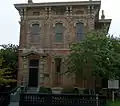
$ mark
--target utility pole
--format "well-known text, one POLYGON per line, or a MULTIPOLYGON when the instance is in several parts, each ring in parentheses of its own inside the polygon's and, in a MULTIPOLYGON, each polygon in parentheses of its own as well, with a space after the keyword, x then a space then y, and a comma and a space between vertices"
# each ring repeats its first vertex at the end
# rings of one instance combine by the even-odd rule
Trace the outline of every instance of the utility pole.
POLYGON ((89 0, 90 4, 90 15, 92 15, 92 0, 89 0))

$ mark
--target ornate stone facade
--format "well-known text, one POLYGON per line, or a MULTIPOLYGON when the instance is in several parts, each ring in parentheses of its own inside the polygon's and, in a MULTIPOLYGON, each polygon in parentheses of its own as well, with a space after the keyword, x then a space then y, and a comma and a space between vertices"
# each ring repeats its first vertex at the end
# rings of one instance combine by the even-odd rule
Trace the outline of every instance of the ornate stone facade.
MULTIPOLYGON (((76 34, 76 25, 79 21, 80 22, 84 24, 85 32, 90 31, 88 30, 96 29, 96 22, 98 26, 100 24, 101 24, 99 17, 99 13, 101 1, 92 1, 91 6, 89 1, 71 2, 46 3, 34 3, 30 1, 26 4, 15 4, 16 9, 19 11, 21 17, 20 28, 20 34, 19 55, 19 63, 18 84, 22 84, 21 83, 25 86, 29 86, 29 60, 31 59, 35 59, 39 60, 38 77, 38 82, 37 86, 58 87, 64 87, 73 86, 82 87, 82 88, 90 86, 90 88, 94 88, 94 82, 91 78, 91 83, 88 84, 87 81, 85 86, 83 83, 85 81, 80 81, 79 85, 75 83, 75 77, 73 74, 73 77, 69 77, 66 75, 57 75, 56 72, 55 59, 57 58, 61 58, 61 71, 63 72, 67 69, 65 65, 65 60, 64 62, 65 57, 69 52, 69 44, 70 44, 77 41, 76 34), (55 39, 55 27, 56 23, 62 23, 62 24, 64 28, 63 38, 63 42, 56 42, 55 39), (33 24, 39 24, 39 26, 40 32, 36 35, 32 35, 31 30, 31 28, 33 24), (35 42, 32 42, 34 38, 35 42)), ((103 23, 108 25, 109 27, 111 20, 109 20, 106 23, 106 19, 103 19, 102 24, 103 26, 103 23)))

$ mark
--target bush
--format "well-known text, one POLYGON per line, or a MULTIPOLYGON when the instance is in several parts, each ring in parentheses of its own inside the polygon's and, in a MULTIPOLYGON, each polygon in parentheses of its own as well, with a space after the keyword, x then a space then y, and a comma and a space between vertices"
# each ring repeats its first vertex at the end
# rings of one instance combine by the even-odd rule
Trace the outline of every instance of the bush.
POLYGON ((52 93, 52 92, 51 88, 44 87, 40 87, 39 89, 39 93, 52 93))
POLYGON ((96 94, 101 94, 101 90, 103 90, 99 87, 96 87, 95 90, 96 94))
POLYGON ((84 89, 84 94, 89 94, 89 89, 84 89))
POLYGON ((113 101, 115 102, 109 101, 107 104, 107 106, 120 106, 120 101, 113 101))
POLYGON ((79 90, 76 88, 64 88, 62 91, 62 93, 69 94, 79 94, 79 90))

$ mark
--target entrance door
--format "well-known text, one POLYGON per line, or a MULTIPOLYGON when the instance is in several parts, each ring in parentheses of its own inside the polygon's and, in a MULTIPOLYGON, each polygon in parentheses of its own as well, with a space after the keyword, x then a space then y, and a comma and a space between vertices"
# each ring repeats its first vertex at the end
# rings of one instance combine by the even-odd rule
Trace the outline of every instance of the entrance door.
POLYGON ((38 85, 38 73, 39 67, 38 69, 39 65, 38 66, 39 61, 37 59, 33 59, 29 61, 29 86, 32 87, 37 87, 38 85))
POLYGON ((55 58, 55 72, 56 70, 55 77, 55 86, 59 86, 57 87, 61 86, 61 74, 60 76, 61 70, 61 66, 62 58, 55 58))
POLYGON ((29 86, 32 87, 37 87, 38 85, 38 68, 30 68, 29 71, 29 86))

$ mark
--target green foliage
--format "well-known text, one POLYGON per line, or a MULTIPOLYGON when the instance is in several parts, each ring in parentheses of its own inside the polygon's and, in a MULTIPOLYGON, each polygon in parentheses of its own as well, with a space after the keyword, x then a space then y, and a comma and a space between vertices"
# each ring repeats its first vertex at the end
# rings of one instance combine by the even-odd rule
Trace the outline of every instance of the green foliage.
POLYGON ((70 53, 68 57, 67 63, 68 67, 68 71, 66 73, 72 74, 73 73, 78 75, 78 74, 85 79, 90 76, 89 71, 92 71, 92 75, 95 76, 99 76, 105 78, 120 78, 120 43, 120 39, 109 35, 106 36, 106 32, 105 34, 104 31, 95 31, 87 33, 84 39, 84 40, 81 41, 73 44, 71 44, 70 49, 70 53))
POLYGON ((120 106, 120 101, 114 101, 116 102, 109 101, 107 104, 107 106, 120 106))
POLYGON ((18 55, 18 46, 16 45, 9 44, 7 45, 0 45, 1 46, 0 53, 0 85, 5 85, 10 83, 15 82, 15 80, 17 76, 16 75, 17 71, 17 67, 18 55))
POLYGON ((51 88, 41 87, 40 86, 39 93, 52 93, 52 92, 51 88))
POLYGON ((79 90, 76 88, 63 88, 62 91, 63 94, 79 94, 79 90))
POLYGON ((89 94, 89 89, 84 89, 84 94, 89 94))
POLYGON ((0 60, 1 58, 5 61, 2 62, 2 67, 4 67, 8 66, 14 68, 16 68, 17 63, 16 65, 16 63, 18 59, 18 46, 17 45, 9 44, 7 45, 0 45, 2 48, 0 50, 0 60))

